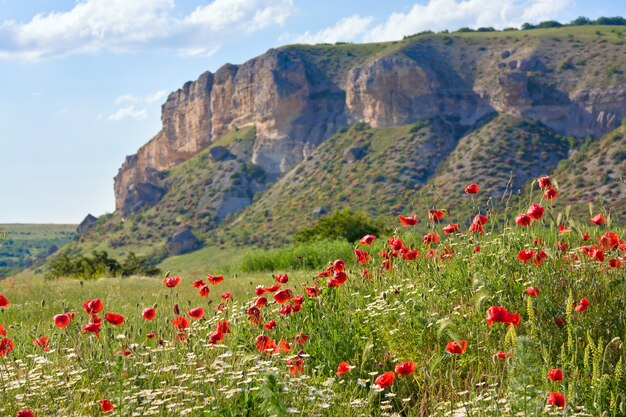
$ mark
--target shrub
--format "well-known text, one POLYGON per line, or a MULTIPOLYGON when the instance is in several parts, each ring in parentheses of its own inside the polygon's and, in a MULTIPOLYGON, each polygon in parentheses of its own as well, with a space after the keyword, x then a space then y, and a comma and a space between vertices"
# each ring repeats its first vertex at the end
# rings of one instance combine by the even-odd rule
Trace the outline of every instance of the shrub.
POLYGON ((379 234, 385 230, 380 222, 369 218, 364 214, 345 209, 334 212, 326 217, 321 217, 314 226, 297 231, 294 236, 293 242, 309 242, 317 240, 331 240, 344 239, 352 243, 367 234, 379 234))

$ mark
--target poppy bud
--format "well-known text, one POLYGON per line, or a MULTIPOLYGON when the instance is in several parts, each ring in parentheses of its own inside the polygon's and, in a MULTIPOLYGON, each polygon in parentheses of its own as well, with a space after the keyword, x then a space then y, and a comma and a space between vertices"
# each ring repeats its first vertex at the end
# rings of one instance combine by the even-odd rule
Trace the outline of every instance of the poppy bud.
POLYGON ((176 315, 180 315, 180 310, 178 304, 174 304, 173 309, 174 314, 176 315))

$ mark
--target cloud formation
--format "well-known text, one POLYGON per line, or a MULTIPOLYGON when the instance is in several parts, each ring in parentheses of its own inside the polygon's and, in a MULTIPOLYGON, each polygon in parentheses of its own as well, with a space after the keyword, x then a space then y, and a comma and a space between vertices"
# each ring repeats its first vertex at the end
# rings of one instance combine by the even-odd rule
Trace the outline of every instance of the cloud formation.
POLYGON ((95 53, 103 51, 128 52, 150 49, 162 49, 175 50, 183 55, 206 55, 216 51, 221 44, 238 33, 247 34, 275 25, 282 25, 290 17, 294 10, 293 0, 212 0, 208 4, 198 7, 186 16, 178 17, 174 16, 175 0, 85 0, 78 2, 71 10, 36 15, 28 22, 22 23, 11 20, 0 23, 0 59, 16 59, 33 60, 84 53, 95 53))
POLYGON ((136 110, 135 105, 130 105, 130 106, 119 109, 114 113, 108 116, 108 121, 114 121, 133 120, 138 121, 145 120, 148 116, 147 110, 145 108, 137 109, 136 110))

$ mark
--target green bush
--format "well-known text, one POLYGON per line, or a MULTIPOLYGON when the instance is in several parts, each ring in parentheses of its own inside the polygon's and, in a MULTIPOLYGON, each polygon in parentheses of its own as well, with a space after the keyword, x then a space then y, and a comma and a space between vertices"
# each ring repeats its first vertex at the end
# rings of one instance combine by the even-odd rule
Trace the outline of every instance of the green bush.
POLYGON ((302 242, 309 242, 317 240, 331 240, 344 239, 352 243, 367 234, 371 234, 380 235, 384 230, 383 225, 378 221, 368 218, 365 214, 354 212, 348 209, 333 212, 328 216, 320 218, 313 227, 302 229, 296 232, 294 236, 293 241, 297 243, 302 242))
POLYGON ((161 271, 150 263, 148 259, 142 257, 138 257, 131 251, 122 262, 110 257, 106 251, 93 251, 91 257, 82 254, 74 255, 65 252, 54 258, 48 262, 48 269, 46 273, 46 278, 73 277, 71 278, 91 279, 103 277, 142 275, 151 276, 160 275, 161 271))

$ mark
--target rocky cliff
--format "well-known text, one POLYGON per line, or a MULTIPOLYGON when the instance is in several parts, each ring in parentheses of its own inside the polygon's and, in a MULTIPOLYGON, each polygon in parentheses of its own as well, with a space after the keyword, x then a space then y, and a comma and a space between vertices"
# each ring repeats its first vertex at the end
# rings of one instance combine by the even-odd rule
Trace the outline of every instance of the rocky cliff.
POLYGON ((162 109, 163 129, 134 155, 127 157, 115 179, 116 209, 125 216, 157 203, 166 192, 160 179, 166 171, 195 155, 226 132, 248 126, 256 126, 256 137, 250 159, 251 163, 262 168, 270 180, 275 180, 305 158, 332 134, 361 120, 375 128, 407 124, 439 116, 452 120, 464 129, 471 129, 485 117, 496 112, 538 121, 562 135, 598 137, 617 127, 626 115, 626 88, 624 43, 617 37, 603 35, 611 28, 595 27, 597 35, 585 28, 568 28, 545 31, 422 35, 395 42, 364 45, 289 46, 272 50, 241 65, 225 65, 214 74, 207 72, 170 95, 162 109))

